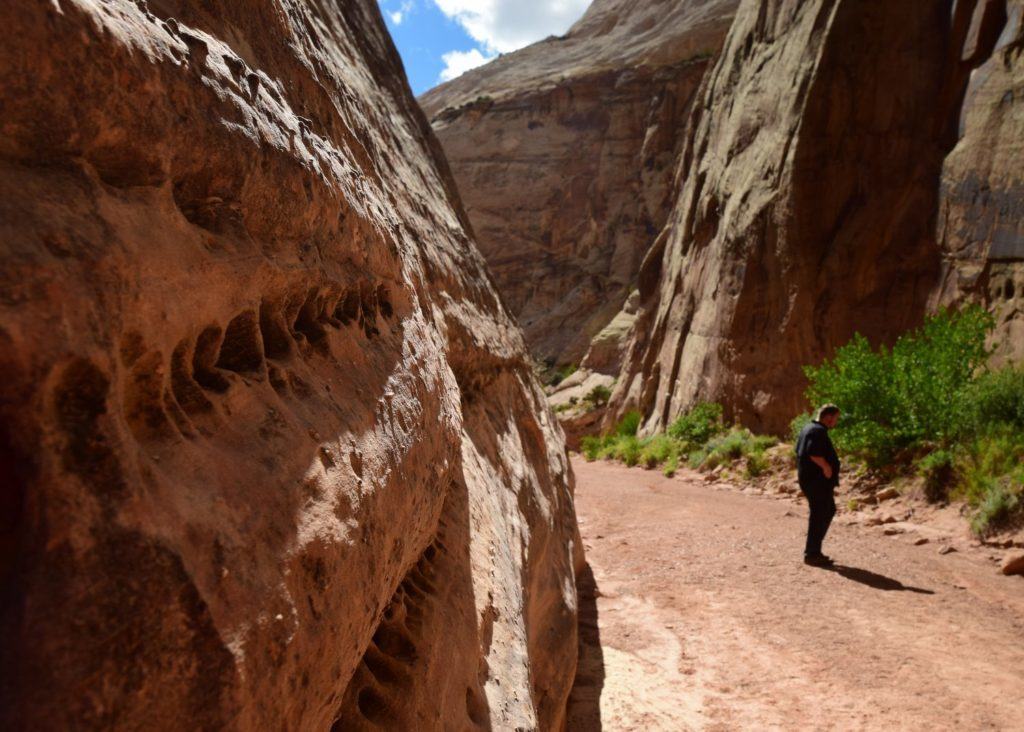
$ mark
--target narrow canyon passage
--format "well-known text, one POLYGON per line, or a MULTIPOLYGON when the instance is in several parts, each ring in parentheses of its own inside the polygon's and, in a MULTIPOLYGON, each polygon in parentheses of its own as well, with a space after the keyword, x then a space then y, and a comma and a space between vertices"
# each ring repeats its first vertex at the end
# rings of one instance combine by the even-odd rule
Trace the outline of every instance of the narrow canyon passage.
POLYGON ((824 549, 838 561, 834 571, 805 567, 801 561, 806 506, 706 485, 699 474, 683 471, 671 480, 656 472, 576 459, 577 505, 589 567, 581 578, 581 662, 569 709, 569 730, 962 729, 1024 729, 1024 580, 999 576, 989 563, 963 553, 938 554, 936 543, 915 545, 913 532, 892 537, 860 526, 834 524, 824 549))

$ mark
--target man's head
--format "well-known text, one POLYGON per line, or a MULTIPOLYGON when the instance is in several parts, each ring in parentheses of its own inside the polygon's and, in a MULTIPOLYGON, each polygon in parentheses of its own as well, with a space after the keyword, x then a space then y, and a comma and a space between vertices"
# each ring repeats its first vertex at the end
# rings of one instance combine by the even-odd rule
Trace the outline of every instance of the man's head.
POLYGON ((838 423, 840 415, 840 410, 835 404, 827 404, 820 407, 817 413, 817 421, 830 429, 834 427, 838 423))

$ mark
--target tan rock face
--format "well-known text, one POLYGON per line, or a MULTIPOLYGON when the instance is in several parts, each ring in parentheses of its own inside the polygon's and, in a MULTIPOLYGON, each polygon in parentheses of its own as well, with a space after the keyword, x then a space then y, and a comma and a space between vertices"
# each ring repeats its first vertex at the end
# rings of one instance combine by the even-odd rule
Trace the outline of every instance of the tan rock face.
POLYGON ((490 283, 430 130, 409 93, 375 2, 226 4, 213 15, 207 2, 63 2, 4 5, 0 16, 8 38, 0 50, 0 242, 0 468, 3 474, 0 718, 8 729, 158 729, 247 729, 474 728, 558 728, 576 663, 574 563, 579 557, 569 470, 559 429, 534 378, 521 336, 490 283))
MULTIPOLYGON (((992 105, 998 90, 1009 88, 1020 61, 1003 2, 934 0, 910 3, 876 3, 857 0, 744 0, 718 60, 701 87, 690 121, 680 168, 681 191, 667 225, 647 256, 639 276, 641 308, 608 420, 635 406, 647 414, 646 432, 663 426, 699 399, 720 399, 731 416, 754 428, 781 432, 801 409, 804 382, 799 366, 819 362, 857 331, 883 342, 919 323, 934 296, 945 252, 956 250, 949 235, 937 242, 934 223, 940 206, 939 183, 945 169, 945 211, 962 211, 971 183, 957 190, 953 182, 995 179, 1008 196, 979 204, 986 215, 960 215, 977 223, 985 240, 964 260, 1014 248, 1021 231, 1012 213, 1019 200, 1010 170, 1020 171, 1019 142, 974 155, 986 133, 998 139, 1019 129, 1019 109, 1007 107, 997 115, 992 105), (978 93, 967 98, 967 134, 957 148, 957 121, 972 68, 978 93)), ((974 241, 969 231, 959 230, 963 240, 974 241)), ((951 279, 958 265, 946 264, 951 279)))
POLYGON ((534 356, 549 363, 580 363, 593 337, 612 320, 625 301, 644 254, 663 225, 672 202, 671 185, 684 122, 694 92, 729 25, 737 0, 668 0, 639 3, 622 0, 597 0, 565 37, 549 39, 493 61, 425 94, 420 100, 444 148, 483 252, 505 302, 519 319, 534 356))
POLYGON ((971 19, 968 38, 960 56, 965 63, 981 63, 971 77, 959 118, 959 139, 942 167, 937 237, 943 252, 943 277, 935 299, 940 305, 972 298, 985 303, 997 316, 996 344, 998 361, 1024 359, 1024 53, 1024 2, 1013 0, 1006 3, 979 3, 971 19), (985 59, 986 43, 998 33, 994 51, 985 59))

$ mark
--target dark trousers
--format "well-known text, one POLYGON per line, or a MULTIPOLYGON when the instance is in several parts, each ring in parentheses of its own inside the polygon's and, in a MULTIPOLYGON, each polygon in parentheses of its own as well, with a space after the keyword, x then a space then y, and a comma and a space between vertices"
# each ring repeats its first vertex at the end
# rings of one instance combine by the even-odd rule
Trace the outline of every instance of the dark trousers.
POLYGON ((808 528, 805 550, 805 556, 813 556, 821 553, 822 544, 836 511, 833 486, 827 482, 809 481, 800 483, 800 487, 807 499, 810 509, 809 513, 808 528))

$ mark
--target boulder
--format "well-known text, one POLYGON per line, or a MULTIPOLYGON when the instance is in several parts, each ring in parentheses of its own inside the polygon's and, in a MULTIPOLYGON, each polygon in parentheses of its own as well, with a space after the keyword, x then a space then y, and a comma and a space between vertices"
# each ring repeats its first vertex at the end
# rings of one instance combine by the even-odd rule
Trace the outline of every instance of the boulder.
POLYGON ((1011 554, 1006 557, 1002 563, 1001 570, 1004 575, 1024 575, 1024 554, 1011 554))
POLYGON ((410 93, 375 0, 222 3, 65 0, 0 6, 7 41, 0 48, 0 248, 0 466, 4 475, 0 623, 0 725, 7 729, 559 729, 576 662, 574 567, 581 559, 572 501, 572 478, 560 430, 535 378, 521 334, 490 282, 437 143, 410 93))

